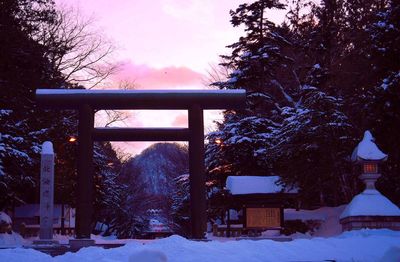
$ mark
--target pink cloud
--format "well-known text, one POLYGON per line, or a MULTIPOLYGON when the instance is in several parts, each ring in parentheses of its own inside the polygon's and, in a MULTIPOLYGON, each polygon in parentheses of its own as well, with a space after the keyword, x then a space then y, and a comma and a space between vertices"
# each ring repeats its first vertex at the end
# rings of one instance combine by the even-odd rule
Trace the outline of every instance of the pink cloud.
POLYGON ((186 88, 195 87, 199 88, 203 87, 204 75, 189 68, 185 67, 177 67, 171 66, 158 69, 150 67, 146 65, 138 65, 131 62, 123 62, 120 70, 113 78, 114 82, 125 81, 133 81, 138 89, 159 89, 182 88, 186 88))
POLYGON ((172 126, 177 127, 187 127, 188 125, 188 118, 187 114, 179 114, 181 115, 176 116, 172 123, 172 126))

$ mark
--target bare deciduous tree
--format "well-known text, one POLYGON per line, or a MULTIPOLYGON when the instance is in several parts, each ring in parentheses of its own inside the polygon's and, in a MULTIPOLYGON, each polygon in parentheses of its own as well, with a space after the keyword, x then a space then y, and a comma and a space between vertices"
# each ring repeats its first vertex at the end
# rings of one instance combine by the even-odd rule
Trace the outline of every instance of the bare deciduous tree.
POLYGON ((221 82, 225 81, 229 78, 230 70, 225 66, 224 66, 220 64, 224 61, 221 60, 221 63, 217 64, 211 64, 210 63, 209 68, 207 71, 207 75, 205 78, 204 83, 206 86, 210 86, 212 84, 217 82, 221 82))
MULTIPOLYGON (((133 115, 134 114, 130 111, 112 110, 101 110, 97 112, 96 112, 98 116, 100 116, 101 121, 97 121, 96 124, 102 126, 108 127, 115 123, 119 122, 123 122, 133 115)), ((100 86, 103 86, 107 88, 111 87, 116 88, 120 90, 130 90, 135 89, 136 85, 134 80, 124 79, 123 80, 115 81, 109 81, 105 82, 100 86)), ((102 88, 100 87, 96 87, 100 89, 102 88)))
POLYGON ((131 90, 136 88, 136 82, 134 80, 124 79, 122 80, 121 80, 117 83, 118 89, 125 90, 131 90))
POLYGON ((122 122, 129 118, 130 114, 126 111, 116 110, 102 110, 104 117, 105 115, 106 121, 104 125, 106 127, 110 127, 113 123, 122 122))
POLYGON ((46 54, 57 70, 62 72, 62 76, 66 81, 83 85, 88 88, 93 88, 113 73, 114 73, 118 66, 112 59, 112 55, 115 50, 114 45, 99 31, 94 28, 94 18, 86 18, 76 9, 63 6, 59 10, 53 23, 45 25, 35 37, 46 47, 46 54))

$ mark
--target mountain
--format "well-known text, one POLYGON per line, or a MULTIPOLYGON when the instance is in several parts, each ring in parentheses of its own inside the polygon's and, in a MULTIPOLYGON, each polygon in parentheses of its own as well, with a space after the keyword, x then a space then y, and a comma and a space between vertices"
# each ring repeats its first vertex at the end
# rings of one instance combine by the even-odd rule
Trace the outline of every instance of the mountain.
POLYGON ((146 193, 153 195, 170 195, 173 189, 174 185, 173 179, 178 176, 188 172, 188 150, 187 146, 174 143, 157 143, 144 150, 142 153, 134 157, 128 161, 123 171, 124 176, 129 176, 133 175, 139 179, 143 180, 146 187, 146 193))

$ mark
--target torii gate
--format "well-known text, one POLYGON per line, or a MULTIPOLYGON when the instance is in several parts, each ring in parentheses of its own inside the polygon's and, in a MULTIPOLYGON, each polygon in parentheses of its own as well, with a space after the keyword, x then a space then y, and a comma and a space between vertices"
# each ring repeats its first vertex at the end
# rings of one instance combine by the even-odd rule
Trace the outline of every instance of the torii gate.
POLYGON ((49 109, 72 109, 79 110, 77 175, 78 174, 77 188, 76 239, 90 239, 91 227, 91 221, 93 210, 93 141, 189 141, 189 164, 190 182, 192 238, 202 239, 206 230, 206 199, 204 153, 204 134, 203 109, 236 109, 244 106, 246 94, 245 90, 130 90, 126 91, 118 90, 52 89, 37 89, 36 94, 36 99, 39 105, 49 109), (102 110, 104 109, 119 109, 138 110, 142 109, 173 110, 188 110, 188 128, 94 128, 94 110, 102 110))

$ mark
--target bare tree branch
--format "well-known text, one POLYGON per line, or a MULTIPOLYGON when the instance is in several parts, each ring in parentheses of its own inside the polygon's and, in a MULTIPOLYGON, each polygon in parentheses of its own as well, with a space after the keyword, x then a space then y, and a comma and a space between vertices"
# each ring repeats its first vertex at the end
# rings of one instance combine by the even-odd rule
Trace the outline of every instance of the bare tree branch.
POLYGON ((64 6, 58 11, 55 22, 49 25, 45 25, 35 37, 46 47, 46 51, 45 55, 49 58, 55 68, 62 73, 63 80, 74 83, 86 85, 86 87, 93 88, 116 71, 118 65, 112 61, 112 55, 115 51, 113 44, 102 35, 99 31, 94 29, 94 18, 85 19, 78 10, 64 6))
POLYGON ((118 89, 125 90, 131 90, 136 88, 136 82, 133 80, 125 79, 118 81, 118 89))
POLYGON ((207 76, 204 82, 204 83, 206 86, 210 86, 212 84, 217 82, 221 82, 226 81, 229 77, 230 71, 227 66, 223 66, 220 64, 209 64, 209 68, 207 71, 207 76))

